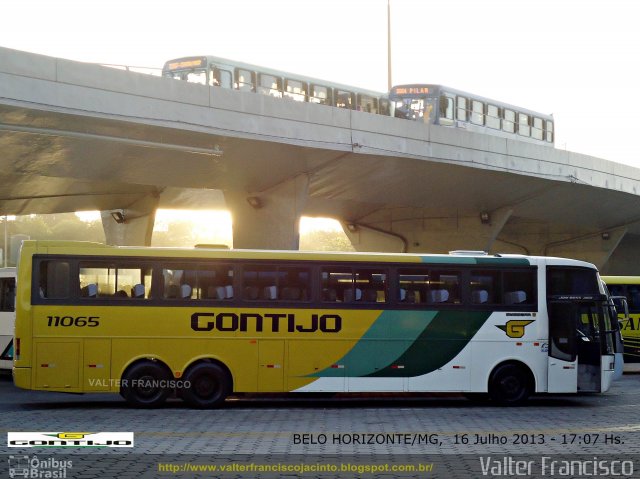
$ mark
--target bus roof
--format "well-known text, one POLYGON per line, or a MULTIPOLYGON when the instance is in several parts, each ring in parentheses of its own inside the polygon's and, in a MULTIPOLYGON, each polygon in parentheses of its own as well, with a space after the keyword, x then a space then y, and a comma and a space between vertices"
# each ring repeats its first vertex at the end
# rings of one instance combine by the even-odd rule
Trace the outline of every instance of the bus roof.
POLYGON ((594 264, 572 259, 504 254, 489 255, 480 253, 476 255, 396 253, 358 252, 324 252, 312 251, 223 249, 217 246, 210 248, 197 247, 189 248, 167 247, 115 246, 92 242, 43 240, 28 240, 23 242, 23 250, 36 254, 80 255, 92 256, 155 257, 182 259, 199 259, 216 258, 223 259, 313 261, 336 262, 380 262, 418 264, 502 265, 523 266, 539 264, 550 264, 580 266, 595 269, 594 264))

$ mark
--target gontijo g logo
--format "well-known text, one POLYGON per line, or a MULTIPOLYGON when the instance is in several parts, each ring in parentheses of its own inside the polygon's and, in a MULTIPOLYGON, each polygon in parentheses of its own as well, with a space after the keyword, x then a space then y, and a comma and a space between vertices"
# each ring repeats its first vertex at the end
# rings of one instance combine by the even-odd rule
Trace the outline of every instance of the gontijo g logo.
POLYGON ((497 325, 498 328, 502 330, 506 333, 508 337, 513 338, 522 338, 525 333, 525 327, 530 324, 534 322, 534 320, 510 320, 504 325, 497 325))
POLYGON ((8 432, 8 447, 19 447, 23 448, 40 447, 134 447, 134 432, 99 432, 95 433, 87 432, 8 432))

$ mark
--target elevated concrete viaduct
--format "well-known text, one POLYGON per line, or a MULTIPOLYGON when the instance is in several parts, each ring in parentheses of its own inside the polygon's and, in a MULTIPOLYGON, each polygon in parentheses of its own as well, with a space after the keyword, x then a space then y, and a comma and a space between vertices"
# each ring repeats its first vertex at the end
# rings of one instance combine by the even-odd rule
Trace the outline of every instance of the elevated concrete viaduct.
POLYGON ((149 244, 157 207, 192 208, 226 207, 233 213, 234 247, 297 249, 300 215, 337 217, 357 250, 438 252, 461 249, 567 256, 591 261, 610 274, 638 273, 640 265, 636 252, 640 242, 640 169, 553 148, 388 117, 200 85, 0 48, 0 214, 48 213, 93 209, 102 210, 107 241, 116 244, 149 244))

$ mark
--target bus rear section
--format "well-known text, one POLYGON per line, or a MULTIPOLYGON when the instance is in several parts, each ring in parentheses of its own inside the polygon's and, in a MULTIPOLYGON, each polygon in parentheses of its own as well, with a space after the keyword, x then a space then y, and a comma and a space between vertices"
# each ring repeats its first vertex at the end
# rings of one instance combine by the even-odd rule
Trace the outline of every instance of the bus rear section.
POLYGON ((15 268, 11 267, 0 268, 0 369, 5 370, 11 370, 13 364, 14 350, 13 338, 14 334, 15 316, 15 268))

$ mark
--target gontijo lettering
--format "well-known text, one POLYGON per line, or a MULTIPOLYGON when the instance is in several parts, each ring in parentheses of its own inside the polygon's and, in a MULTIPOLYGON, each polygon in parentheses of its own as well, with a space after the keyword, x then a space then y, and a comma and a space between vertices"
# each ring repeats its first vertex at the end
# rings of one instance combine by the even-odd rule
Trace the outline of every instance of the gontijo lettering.
POLYGON ((342 317, 336 314, 313 314, 309 317, 302 318, 294 313, 265 313, 267 314, 220 312, 221 313, 196 312, 191 315, 191 328, 195 331, 209 331, 216 330, 220 331, 261 332, 265 331, 278 332, 287 332, 312 333, 318 331, 325 333, 338 333, 342 328, 342 317))

